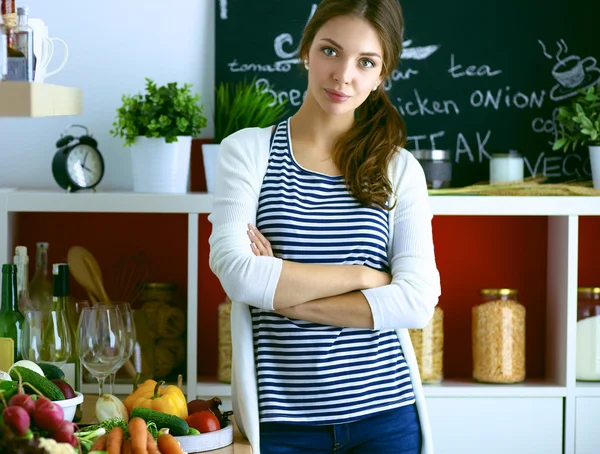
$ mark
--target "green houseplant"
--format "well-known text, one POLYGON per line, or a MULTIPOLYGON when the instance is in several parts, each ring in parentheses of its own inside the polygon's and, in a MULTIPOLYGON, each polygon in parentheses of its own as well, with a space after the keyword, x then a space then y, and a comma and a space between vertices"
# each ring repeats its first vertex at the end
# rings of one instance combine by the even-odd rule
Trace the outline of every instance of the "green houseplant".
POLYGON ((234 84, 222 82, 217 85, 215 89, 214 122, 214 135, 213 144, 206 144, 202 146, 207 188, 208 192, 212 192, 214 187, 214 177, 218 155, 219 146, 223 139, 237 131, 245 128, 254 127, 264 128, 275 124, 284 118, 288 112, 286 108, 287 100, 278 104, 273 91, 265 89, 258 84, 255 77, 249 82, 245 80, 234 84))
POLYGON ((192 93, 190 83, 179 86, 175 81, 159 87, 152 79, 146 78, 145 94, 123 95, 122 104, 118 109, 111 134, 122 139, 124 146, 131 148, 134 192, 183 193, 188 191, 191 145, 192 138, 197 136, 207 124, 207 120, 203 113, 203 107, 199 102, 199 96, 192 93))
POLYGON ((197 136, 207 124, 207 119, 203 114, 203 106, 199 104, 199 96, 192 93, 190 84, 184 84, 180 88, 175 81, 163 86, 157 86, 153 80, 146 78, 145 94, 122 95, 122 106, 117 109, 117 117, 113 124, 112 136, 124 139, 124 146, 132 146, 138 137, 157 138, 164 138, 167 143, 177 142, 179 136, 197 136))
POLYGON ((600 82, 596 86, 592 86, 585 90, 580 90, 578 95, 566 106, 560 106, 557 118, 559 128, 558 132, 560 136, 553 144, 553 150, 565 149, 563 151, 574 150, 579 146, 588 146, 590 158, 594 188, 600 189, 600 82))

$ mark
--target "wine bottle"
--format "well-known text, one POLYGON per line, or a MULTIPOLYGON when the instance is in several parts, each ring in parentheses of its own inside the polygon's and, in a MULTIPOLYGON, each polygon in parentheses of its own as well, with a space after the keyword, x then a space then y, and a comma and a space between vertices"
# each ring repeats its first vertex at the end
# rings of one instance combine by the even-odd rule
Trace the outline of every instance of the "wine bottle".
POLYGON ((36 309, 42 311, 48 312, 52 306, 53 285, 49 274, 48 255, 49 246, 47 242, 38 242, 36 246, 36 267, 34 275, 30 283, 30 298, 36 309))
POLYGON ((2 264, 2 291, 0 311, 0 337, 4 337, 13 339, 14 345, 14 362, 18 361, 22 359, 21 348, 21 334, 24 322, 24 318, 17 308, 18 301, 17 288, 17 267, 13 264, 2 264))
POLYGON ((34 309, 33 304, 29 297, 29 258, 27 254, 27 248, 24 246, 17 246, 15 249, 15 254, 13 258, 13 262, 17 267, 17 281, 18 303, 18 310, 24 315, 26 310, 30 310, 34 309))

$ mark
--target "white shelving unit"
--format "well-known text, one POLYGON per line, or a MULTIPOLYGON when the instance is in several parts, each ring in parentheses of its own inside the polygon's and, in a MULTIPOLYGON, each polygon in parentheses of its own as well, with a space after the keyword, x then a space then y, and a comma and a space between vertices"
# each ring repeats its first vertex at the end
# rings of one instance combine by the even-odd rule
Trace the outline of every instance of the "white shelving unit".
POLYGON ((38 117, 72 115, 79 115, 82 111, 82 89, 44 83, 13 81, 0 83, 0 117, 38 117))
MULTIPOLYGON (((431 196, 430 201, 435 216, 542 216, 548 218, 547 315, 546 376, 544 380, 531 380, 515 385, 484 385, 468 380, 445 380, 441 384, 425 386, 437 454, 503 453, 588 454, 600 452, 595 426, 582 423, 581 418, 600 414, 600 383, 580 383, 575 380, 578 248, 579 216, 600 216, 600 197, 517 197, 431 196)), ((188 215, 188 320, 187 381, 186 392, 188 399, 222 397, 225 409, 230 407, 230 385, 197 381, 197 339, 196 324, 198 309, 198 236, 199 214, 211 213, 213 197, 207 194, 162 195, 108 192, 71 194, 58 191, 35 191, 0 188, 0 259, 7 263, 14 246, 14 216, 20 212, 100 212, 123 213, 181 213, 188 215)), ((116 394, 128 394, 131 389, 131 385, 116 385, 116 394)), ((90 384, 90 393, 98 389, 90 384)))

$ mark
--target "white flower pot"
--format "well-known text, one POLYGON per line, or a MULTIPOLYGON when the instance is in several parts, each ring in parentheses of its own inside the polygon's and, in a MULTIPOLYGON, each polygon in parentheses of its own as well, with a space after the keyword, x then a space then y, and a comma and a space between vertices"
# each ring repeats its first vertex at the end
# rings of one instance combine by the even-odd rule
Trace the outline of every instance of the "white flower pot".
POLYGON ((589 146, 590 162, 591 169, 594 189, 600 189, 600 146, 589 146))
POLYGON ((208 194, 214 191, 215 178, 219 149, 221 144, 203 144, 202 147, 203 161, 204 165, 207 189, 208 194))
POLYGON ((191 144, 192 136, 179 136, 177 142, 167 144, 164 138, 155 138, 137 137, 131 149, 134 191, 140 193, 186 193, 188 189, 190 166, 191 144))

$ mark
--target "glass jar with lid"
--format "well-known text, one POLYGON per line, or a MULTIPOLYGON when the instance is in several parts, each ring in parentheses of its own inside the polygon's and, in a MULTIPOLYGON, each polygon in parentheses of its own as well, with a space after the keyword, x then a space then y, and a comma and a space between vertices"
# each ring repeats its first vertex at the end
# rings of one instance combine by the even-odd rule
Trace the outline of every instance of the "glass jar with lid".
POLYGON ((227 383, 231 383, 232 351, 231 325, 230 321, 232 305, 231 300, 227 297, 225 301, 218 305, 218 360, 217 377, 220 382, 227 383))
POLYGON ((414 349, 422 383, 440 383, 443 378, 443 346, 444 342, 443 319, 444 316, 443 311, 439 306, 436 306, 433 316, 429 323, 422 329, 408 329, 409 333, 414 349))
POLYGON ((472 341, 473 363, 473 378, 479 382, 494 383, 518 383, 523 381, 526 375, 525 346, 525 307, 517 300, 518 290, 499 287, 498 289, 482 289, 480 302, 472 310, 472 341))
POLYGON ((582 381, 600 381, 600 287, 578 287, 578 294, 577 338, 576 350, 576 379, 582 381))

